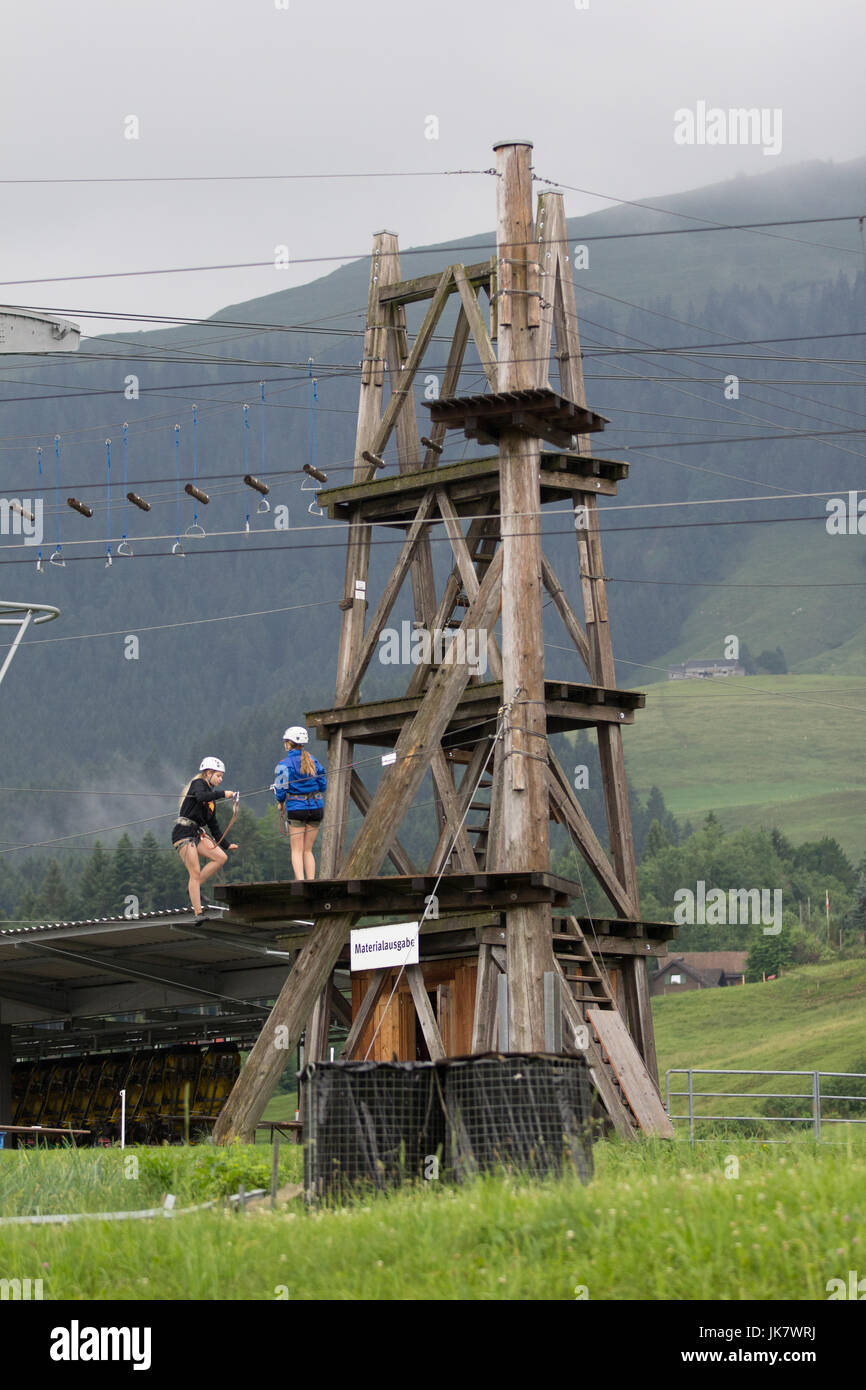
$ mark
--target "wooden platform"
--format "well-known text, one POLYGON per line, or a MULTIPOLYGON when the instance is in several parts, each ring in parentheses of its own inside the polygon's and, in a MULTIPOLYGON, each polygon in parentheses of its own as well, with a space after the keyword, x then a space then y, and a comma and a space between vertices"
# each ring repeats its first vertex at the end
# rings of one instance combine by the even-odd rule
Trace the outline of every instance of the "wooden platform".
MULTIPOLYGON (((633 724, 635 710, 645 707, 646 696, 641 692, 611 689, 563 681, 546 680, 544 684, 548 734, 596 727, 600 724, 633 724)), ((339 728, 351 742, 393 747, 406 723, 420 708, 424 695, 382 701, 366 702, 333 709, 307 712, 305 718, 308 727, 315 726, 317 738, 326 740, 339 728)), ((466 688, 441 740, 443 750, 448 748, 450 739, 465 745, 465 732, 475 730, 479 739, 492 730, 503 699, 501 682, 487 682, 466 688)))
POLYGON ((448 429, 462 429, 466 437, 484 443, 497 443, 504 430, 515 430, 534 439, 542 438, 560 447, 575 447, 577 435, 603 430, 609 420, 603 416, 560 395, 546 386, 457 397, 442 397, 438 400, 424 403, 429 407, 431 421, 448 429))
POLYGON ((296 918, 300 913, 311 918, 341 913, 375 916, 401 915, 412 921, 422 915, 428 896, 436 891, 440 915, 453 911, 472 911, 546 901, 563 908, 582 892, 578 884, 548 872, 491 873, 408 876, 384 876, 371 878, 300 881, 275 881, 217 886, 213 890, 215 897, 228 905, 230 912, 248 921, 286 920, 296 918))
MULTIPOLYGON (((360 503, 359 520, 386 523, 411 523, 426 490, 432 486, 447 488, 449 500, 459 515, 474 514, 483 501, 486 510, 498 511, 500 459, 497 453, 486 457, 381 477, 375 480, 322 490, 318 494, 318 505, 326 509, 331 519, 347 519, 360 503)), ((616 496, 618 482, 628 477, 629 465, 622 461, 571 453, 541 451, 540 459, 541 503, 572 502, 575 492, 590 492, 599 495, 616 496)))

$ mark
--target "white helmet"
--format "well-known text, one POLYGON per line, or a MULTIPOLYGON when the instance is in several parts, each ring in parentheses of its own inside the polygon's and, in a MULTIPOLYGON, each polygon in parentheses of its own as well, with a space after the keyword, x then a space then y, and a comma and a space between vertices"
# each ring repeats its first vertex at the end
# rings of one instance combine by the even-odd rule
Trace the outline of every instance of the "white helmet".
POLYGON ((292 726, 285 730, 283 737, 283 741, 290 741, 297 744, 304 745, 308 743, 309 739, 308 734, 306 729, 300 726, 292 726))
POLYGON ((207 757, 202 760, 199 769, 200 772, 206 770, 212 770, 224 774, 226 769, 224 764, 220 759, 213 757, 207 757))

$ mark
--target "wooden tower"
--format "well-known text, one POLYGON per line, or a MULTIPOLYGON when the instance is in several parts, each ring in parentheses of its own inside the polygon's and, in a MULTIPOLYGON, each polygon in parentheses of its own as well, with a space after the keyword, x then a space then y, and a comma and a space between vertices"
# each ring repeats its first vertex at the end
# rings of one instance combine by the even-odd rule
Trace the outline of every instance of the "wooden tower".
POLYGON ((235 885, 219 890, 237 921, 283 921, 299 955, 216 1127, 221 1141, 250 1134, 304 1028, 308 1060, 325 1057, 331 1016, 350 1020, 346 1001, 331 982, 358 917, 422 918, 420 965, 356 977, 350 1031, 342 1056, 376 1056, 415 1058, 416 1040, 430 1058, 489 1050, 586 1052, 601 1101, 620 1134, 673 1132, 659 1099, 645 956, 662 953, 673 928, 641 921, 621 736, 645 697, 616 687, 597 515, 597 497, 614 495, 628 465, 592 456, 589 437, 607 423, 586 405, 569 249, 561 194, 542 194, 533 224, 529 142, 497 145, 497 255, 486 261, 404 281, 395 234, 377 233, 372 255, 353 482, 319 493, 319 504, 350 524, 334 708, 306 715, 328 744, 328 782, 319 879, 311 883, 235 885), (411 580, 416 632, 453 632, 451 648, 412 665, 404 697, 363 703, 360 688, 405 581, 411 580), (582 728, 597 732, 610 848, 606 854, 548 742, 548 733, 582 728), (580 886, 550 875, 549 820, 562 822, 617 914, 603 921, 568 915, 569 899, 583 895, 580 886), (582 622, 542 549, 541 517, 544 504, 574 507, 582 622), (451 295, 459 306, 439 399, 430 402, 430 424, 417 418, 414 383, 451 295), (429 769, 439 836, 431 861, 421 872, 398 840, 400 827, 429 769), (586 684, 549 679, 545 671, 542 613, 546 590, 587 671, 586 684), (402 528, 405 537, 381 595, 370 595, 368 574, 374 527, 402 528), (449 429, 496 449, 483 458, 439 463, 449 429), (430 539, 431 526, 445 525, 454 565, 437 595, 430 539), (456 394, 470 335, 487 380, 486 394, 456 394), (355 764, 366 746, 390 749, 375 793, 368 791, 355 764), (406 328, 406 304, 429 304, 413 343, 406 328), (353 800, 365 815, 362 828, 347 846, 347 816, 353 800), (398 472, 387 471, 383 451, 395 441, 398 472), (559 393, 548 384, 552 350, 559 365, 559 393), (313 928, 299 928, 292 917, 313 918, 313 928), (488 669, 476 660, 484 637, 488 669), (490 330, 478 298, 489 300, 490 330), (397 875, 379 875, 389 857, 397 875))

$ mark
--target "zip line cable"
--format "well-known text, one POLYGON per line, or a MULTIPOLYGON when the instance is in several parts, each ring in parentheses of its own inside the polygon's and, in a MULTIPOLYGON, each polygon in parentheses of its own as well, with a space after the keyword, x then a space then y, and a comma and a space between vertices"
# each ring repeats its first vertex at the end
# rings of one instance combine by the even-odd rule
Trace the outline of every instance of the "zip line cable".
MULTIPOLYGON (((739 376, 740 384, 763 386, 768 390, 787 385, 817 387, 866 386, 866 379, 845 380, 785 378, 773 379, 739 376)), ((48 400, 70 400, 117 395, 116 389, 100 388, 82 391, 71 385, 51 394, 12 397, 0 396, 0 405, 37 402, 48 400)), ((197 382, 138 387, 140 396, 167 396, 173 391, 215 389, 256 384, 254 379, 244 378, 220 382, 197 382)), ((683 416, 674 411, 663 412, 612 406, 600 401, 595 403, 600 414, 610 410, 617 415, 633 414, 657 416, 674 419, 699 419, 704 423, 717 423, 709 418, 683 416)), ((638 383, 663 384, 671 379, 666 377, 636 374, 628 379, 638 383)), ((718 387, 718 377, 693 377, 683 374, 679 380, 718 387)), ((623 377, 607 374, 585 373, 585 381, 621 381, 623 377)), ((821 401, 823 407, 860 416, 864 414, 846 406, 830 405, 821 401)), ((297 408, 268 400, 267 409, 297 408)), ((3 439, 35 438, 39 436, 0 435, 0 449, 3 439)), ((272 383, 288 383, 287 377, 257 379, 272 383)), ((349 372, 334 374, 334 379, 345 379, 349 372)), ((98 431, 103 427, 96 425, 85 427, 87 431, 98 431)), ((61 382, 43 384, 61 387, 61 382)), ((25 385, 30 383, 8 382, 8 384, 25 385)), ((225 403, 238 404, 238 400, 225 403)), ((4 452, 14 451, 7 447, 4 452)))
MULTIPOLYGON (((624 533, 640 533, 667 530, 683 530, 727 526, 744 526, 821 522, 826 523, 828 516, 826 512, 822 515, 760 518, 734 518, 726 520, 694 521, 678 523, 657 523, 628 527, 585 528, 597 530, 600 535, 624 533)), ((310 542, 295 546, 280 545, 229 547, 195 550, 197 556, 245 553, 265 554, 283 552, 302 554, 309 549, 344 548, 343 540, 310 542)), ((537 528, 531 531, 511 533, 515 536, 536 535, 543 537, 571 534, 570 527, 563 530, 537 528)), ((684 586, 702 587, 704 582, 697 580, 669 581, 636 580, 627 582, 662 582, 684 586)), ((370 546, 402 544, 403 537, 370 539, 370 546)), ((169 556, 163 551, 141 552, 136 558, 147 559, 165 559, 169 556)), ((861 583, 816 583, 814 587, 864 587, 861 583)), ((19 559, 0 560, 0 564, 12 565, 31 564, 31 560, 23 557, 19 559)), ((246 536, 246 531, 211 533, 214 539, 224 536, 246 536)), ((88 562, 99 556, 68 556, 68 562, 88 562)), ((429 536, 430 543, 450 544, 450 538, 446 536, 429 536)), ((782 587, 789 588, 814 586, 808 582, 791 581, 782 587)), ((768 587, 760 585, 741 585, 737 587, 768 587)), ((58 641, 62 638, 40 639, 40 641, 58 641)), ((427 524, 443 524, 432 519, 427 524)), ((735 587, 722 585, 713 587, 735 587)), ((171 539, 170 535, 162 539, 171 539)), ((589 576, 598 578, 607 576, 589 576)))
MULTIPOLYGON (((175 817, 175 812, 168 811, 155 815, 112 826, 88 829, 40 842, 33 842, 0 848, 0 855, 36 848, 45 848, 85 836, 107 834, 120 830, 125 830, 141 824, 149 824, 175 817)), ((349 769, 377 763, 381 766, 381 757, 375 756, 342 765, 334 775, 349 769)), ((242 793, 244 797, 262 794, 271 790, 270 785, 242 793)), ((424 755, 422 749, 416 753, 404 755, 404 760, 410 760, 424 755)), ((495 721, 498 716, 491 716, 486 719, 477 721, 477 725, 487 724, 495 721)), ((456 742, 448 745, 453 748, 465 746, 463 743, 456 742)))
POLYGON ((293 181, 396 178, 483 175, 495 175, 496 170, 488 169, 472 169, 323 173, 240 174, 228 175, 190 175, 67 177, 31 178, 0 178, 0 185, 115 184, 130 184, 220 182, 293 181))
MULTIPOLYGON (((275 269, 274 257, 266 260, 167 267, 46 277, 32 277, 0 281, 0 286, 11 287, 22 285, 63 283, 120 278, 136 278, 166 275, 189 274, 241 269, 275 269)), ((708 227, 637 233, 631 233, 632 237, 667 235, 696 234, 700 232, 745 231, 814 248, 861 256, 861 249, 777 235, 765 229, 771 226, 788 226, 835 222, 859 222, 860 214, 853 213, 818 219, 792 219, 775 223, 743 224, 720 224, 708 227)), ((458 245, 438 245, 433 247, 403 248, 391 253, 382 251, 378 253, 379 259, 394 256, 404 258, 414 255, 428 256, 459 251, 499 250, 496 242, 481 242, 470 245, 465 243, 458 245)), ((344 264, 369 260, 372 253, 368 250, 361 253, 342 253, 314 256, 292 257, 291 266, 340 262, 344 264)), ((622 239, 625 234, 576 234, 582 242, 622 239)), ((535 239, 525 242, 511 242, 512 247, 522 246, 531 247, 537 244, 535 239)))
MULTIPOLYGON (((741 230, 750 230, 757 234, 805 245, 833 250, 847 249, 831 244, 808 242, 798 238, 779 236, 763 229, 776 226, 789 226, 820 222, 825 219, 793 219, 782 221, 747 224, 728 224, 691 214, 684 213, 636 201, 616 198, 553 180, 543 178, 532 172, 533 181, 563 188, 593 197, 616 203, 621 206, 630 206, 692 221, 698 221, 707 225, 695 228, 664 229, 640 233, 607 234, 607 239, 627 239, 640 236, 677 235, 690 233, 741 230)), ((827 223, 851 220, 847 215, 828 217, 827 223)))

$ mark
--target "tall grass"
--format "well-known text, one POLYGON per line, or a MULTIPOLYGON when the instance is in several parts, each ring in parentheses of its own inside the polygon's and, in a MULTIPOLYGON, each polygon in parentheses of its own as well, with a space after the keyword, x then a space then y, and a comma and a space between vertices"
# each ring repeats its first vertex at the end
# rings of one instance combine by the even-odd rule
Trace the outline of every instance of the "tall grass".
MULTIPOLYGON (((602 1142, 596 1145, 596 1177, 584 1187, 576 1178, 527 1182, 503 1175, 479 1179, 461 1188, 435 1182, 330 1208, 307 1210, 299 1200, 272 1213, 267 1207, 241 1215, 222 1210, 115 1225, 97 1222, 62 1228, 0 1228, 1 1277, 42 1277, 47 1299, 212 1299, 457 1300, 468 1299, 573 1300, 584 1289, 589 1300, 642 1299, 659 1300, 824 1299, 828 1280, 866 1269, 866 1145, 845 1131, 842 1147, 813 1145, 747 1146, 719 1139, 692 1149, 681 1141, 602 1142)), ((206 1181, 222 1181, 251 1151, 225 1150, 227 1168, 206 1181)), ((189 1179, 189 1155, 166 1149, 189 1179)))

